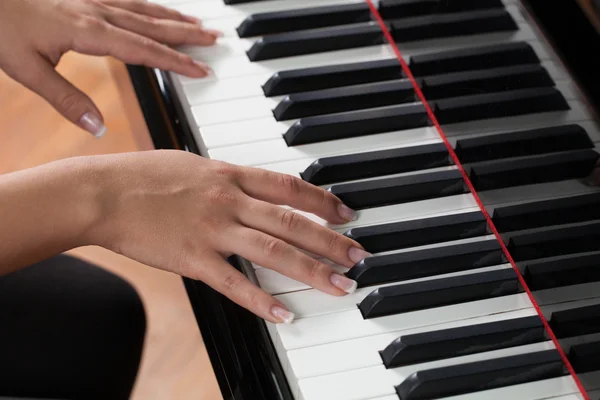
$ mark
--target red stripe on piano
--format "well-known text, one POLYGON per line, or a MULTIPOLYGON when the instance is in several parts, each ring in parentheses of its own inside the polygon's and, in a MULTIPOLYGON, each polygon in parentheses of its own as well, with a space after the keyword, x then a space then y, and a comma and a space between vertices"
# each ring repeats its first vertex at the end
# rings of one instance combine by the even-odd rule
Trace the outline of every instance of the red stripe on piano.
POLYGON ((415 92, 421 101, 453 160, 461 173, 465 182, 485 217, 490 228, 496 237, 506 257, 509 261, 516 273, 521 283, 543 323, 547 332, 554 343, 563 361, 578 387, 585 400, 590 400, 585 390, 547 321, 543 315, 540 308, 527 285, 517 266, 505 245, 491 218, 487 212, 474 187, 448 140, 435 115, 422 92, 404 59, 393 38, 372 0, 366 0, 372 13, 378 22, 388 42, 393 49, 401 65, 404 72, 413 85, 415 92))

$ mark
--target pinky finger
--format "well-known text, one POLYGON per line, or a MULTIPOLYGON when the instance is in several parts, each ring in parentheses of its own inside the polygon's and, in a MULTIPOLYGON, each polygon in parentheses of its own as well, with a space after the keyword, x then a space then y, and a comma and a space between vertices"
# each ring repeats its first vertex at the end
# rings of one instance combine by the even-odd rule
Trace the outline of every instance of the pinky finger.
POLYGON ((249 281, 247 277, 224 260, 216 256, 210 259, 205 259, 208 268, 203 269, 207 272, 201 276, 201 280, 237 304, 258 316, 273 323, 291 323, 295 316, 282 304, 273 297, 249 281))

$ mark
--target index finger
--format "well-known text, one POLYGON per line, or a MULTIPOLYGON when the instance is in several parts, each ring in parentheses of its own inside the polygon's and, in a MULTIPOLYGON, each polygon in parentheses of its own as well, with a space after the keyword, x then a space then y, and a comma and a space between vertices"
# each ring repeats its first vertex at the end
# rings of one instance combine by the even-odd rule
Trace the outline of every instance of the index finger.
POLYGON ((238 182, 245 193, 257 199, 280 205, 287 205, 296 209, 314 214, 333 224, 343 224, 356 219, 356 212, 344 204, 338 197, 323 189, 294 176, 255 168, 248 168, 246 173, 240 174, 238 182))

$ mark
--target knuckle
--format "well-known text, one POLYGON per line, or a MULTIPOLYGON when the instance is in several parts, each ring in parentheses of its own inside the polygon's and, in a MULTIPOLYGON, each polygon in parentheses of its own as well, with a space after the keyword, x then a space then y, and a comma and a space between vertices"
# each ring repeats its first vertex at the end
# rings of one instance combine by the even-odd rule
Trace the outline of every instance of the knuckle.
POLYGON ((341 243, 340 235, 334 232, 331 232, 333 233, 329 235, 329 237, 327 241, 327 247, 328 251, 333 253, 334 252, 340 247, 341 243))
POLYGON ((293 231, 297 229, 302 221, 302 216, 290 210, 286 210, 281 213, 281 225, 285 230, 289 231, 293 231))
POLYGON ((74 92, 69 92, 58 97, 57 107, 64 113, 69 115, 73 114, 81 103, 79 94, 74 92))
POLYGON ((211 202, 220 205, 232 206, 237 204, 239 196, 229 188, 225 185, 220 185, 214 187, 207 192, 207 196, 211 202))
POLYGON ((268 238, 264 240, 263 248, 263 252, 265 257, 270 259, 271 258, 275 259, 280 257, 279 256, 283 253, 285 244, 281 240, 273 238, 268 238))
MULTIPOLYGON (((227 163, 219 163, 215 165, 213 172, 217 175, 224 178, 229 181, 234 180, 238 177, 239 169, 237 166, 227 163)), ((179 52, 178 57, 182 62, 186 62, 191 59, 192 58, 179 52)))
POLYGON ((317 259, 313 259, 310 264, 308 269, 309 273, 309 277, 312 281, 320 277, 326 269, 327 267, 317 259))
POLYGON ((294 196, 300 193, 300 185, 297 178, 291 175, 285 174, 280 174, 279 176, 280 184, 283 190, 290 195, 294 196))
POLYGON ((223 285, 225 289, 226 290, 230 292, 235 292, 242 282, 242 277, 236 274, 237 275, 228 275, 225 279, 223 285))
POLYGON ((260 303, 260 298, 259 293, 256 292, 258 291, 253 291, 249 293, 248 293, 246 297, 247 305, 254 309, 258 307, 260 303))

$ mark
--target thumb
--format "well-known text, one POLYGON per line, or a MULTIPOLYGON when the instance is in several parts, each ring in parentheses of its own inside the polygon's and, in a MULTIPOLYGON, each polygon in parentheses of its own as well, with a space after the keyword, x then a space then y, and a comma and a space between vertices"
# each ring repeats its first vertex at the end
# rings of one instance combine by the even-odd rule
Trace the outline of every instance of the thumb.
POLYGON ((42 97, 62 115, 67 119, 81 128, 89 132, 94 136, 98 138, 103 136, 106 131, 102 115, 91 99, 85 94, 74 86, 60 75, 46 59, 37 53, 29 63, 22 63, 27 66, 16 72, 15 79, 42 97))

